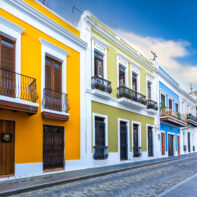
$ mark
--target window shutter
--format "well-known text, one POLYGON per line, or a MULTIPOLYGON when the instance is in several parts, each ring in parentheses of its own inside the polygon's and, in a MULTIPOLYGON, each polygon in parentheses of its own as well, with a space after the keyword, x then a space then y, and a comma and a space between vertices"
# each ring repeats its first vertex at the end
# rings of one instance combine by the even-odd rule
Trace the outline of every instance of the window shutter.
POLYGON ((97 67, 98 71, 98 76, 102 78, 103 78, 103 62, 99 60, 98 61, 97 67))
POLYGON ((61 87, 61 68, 57 69, 59 68, 54 68, 54 90, 58 92, 62 92, 61 87))
POLYGON ((51 67, 47 65, 45 67, 45 88, 47 89, 51 89, 51 67))
POLYGON ((4 40, 2 37, 1 42, 1 68, 15 72, 15 54, 14 43, 10 41, 4 40))

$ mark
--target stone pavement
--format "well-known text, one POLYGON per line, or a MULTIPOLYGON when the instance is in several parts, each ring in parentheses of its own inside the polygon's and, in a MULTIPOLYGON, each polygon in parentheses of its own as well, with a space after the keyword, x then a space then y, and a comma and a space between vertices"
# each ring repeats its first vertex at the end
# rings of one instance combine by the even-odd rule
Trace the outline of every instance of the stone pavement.
POLYGON ((13 181, 3 182, 0 183, 0 195, 9 195, 18 192, 26 192, 18 195, 21 196, 78 196, 149 196, 154 196, 164 191, 185 179, 191 176, 195 173, 197 173, 197 154, 195 153, 190 155, 182 156, 171 158, 152 160, 142 162, 118 165, 84 170, 54 174, 37 177, 22 179, 13 181), (74 180, 75 183, 68 183, 74 180), (31 192, 27 192, 29 190, 34 190, 31 192), (97 177, 95 178, 89 178, 91 177, 97 177), (100 176, 105 175, 107 176, 100 176))

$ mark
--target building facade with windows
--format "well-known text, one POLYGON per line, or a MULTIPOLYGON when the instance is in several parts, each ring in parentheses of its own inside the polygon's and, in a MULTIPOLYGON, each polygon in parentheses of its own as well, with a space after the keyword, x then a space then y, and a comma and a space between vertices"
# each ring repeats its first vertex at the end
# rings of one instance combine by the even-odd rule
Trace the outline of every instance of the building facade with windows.
POLYGON ((157 148, 158 138, 158 129, 155 125, 156 118, 158 117, 157 96, 156 90, 157 82, 157 77, 155 73, 155 68, 150 61, 147 60, 127 43, 115 34, 88 12, 84 12, 79 25, 81 32, 81 38, 88 43, 86 54, 86 59, 85 76, 86 80, 84 85, 86 90, 83 116, 85 124, 83 142, 83 146, 85 162, 88 167, 114 164, 155 158, 160 154, 157 148))
POLYGON ((87 44, 80 37, 80 32, 74 27, 41 4, 33 0, 2 0, 0 3, 0 109, 0 178, 11 177, 17 177, 35 175, 57 170, 70 170, 79 164, 81 153, 80 147, 81 139, 81 121, 80 116, 81 112, 80 93, 81 86, 80 65, 85 64, 85 52, 87 44))
POLYGON ((197 144, 196 134, 197 130, 196 129, 196 100, 183 90, 175 80, 170 76, 168 74, 163 68, 159 66, 158 68, 159 94, 160 118, 160 143, 161 155, 162 157, 169 156, 176 156, 181 154, 195 152, 196 142, 197 144))

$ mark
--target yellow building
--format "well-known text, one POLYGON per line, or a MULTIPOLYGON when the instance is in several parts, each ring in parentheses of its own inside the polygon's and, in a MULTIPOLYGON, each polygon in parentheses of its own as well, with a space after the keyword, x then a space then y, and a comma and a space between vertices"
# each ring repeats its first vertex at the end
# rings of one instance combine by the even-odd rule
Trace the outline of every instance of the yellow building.
POLYGON ((15 176, 15 177, 36 175, 55 170, 71 170, 76 167, 79 163, 81 155, 80 144, 81 132, 80 112, 82 109, 80 103, 80 89, 83 84, 80 75, 80 66, 85 64, 85 55, 86 43, 80 39, 80 32, 67 22, 47 8, 36 1, 32 0, 1 0, 0 5, 0 110, 0 177, 15 176))

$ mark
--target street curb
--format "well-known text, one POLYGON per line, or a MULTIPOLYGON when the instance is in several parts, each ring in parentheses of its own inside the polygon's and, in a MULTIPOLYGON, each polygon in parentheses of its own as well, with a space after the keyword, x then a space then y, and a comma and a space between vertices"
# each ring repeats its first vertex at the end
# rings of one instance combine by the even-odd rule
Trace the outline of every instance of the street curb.
POLYGON ((171 161, 178 160, 177 156, 176 158, 167 159, 167 160, 158 161, 150 163, 142 164, 140 165, 123 168, 122 169, 110 170, 106 172, 96 173, 88 175, 86 175, 78 177, 68 179, 64 179, 50 182, 36 185, 26 187, 22 188, 12 189, 14 190, 8 190, 4 192, 0 192, 0 196, 8 196, 17 194, 27 192, 34 190, 42 189, 47 187, 64 184, 74 182, 91 178, 93 178, 97 177, 111 174, 125 171, 133 169, 135 169, 143 167, 150 166, 154 165, 171 161))

